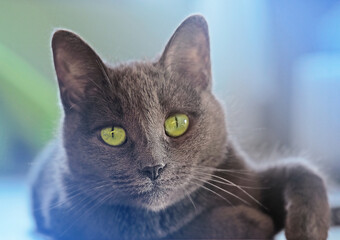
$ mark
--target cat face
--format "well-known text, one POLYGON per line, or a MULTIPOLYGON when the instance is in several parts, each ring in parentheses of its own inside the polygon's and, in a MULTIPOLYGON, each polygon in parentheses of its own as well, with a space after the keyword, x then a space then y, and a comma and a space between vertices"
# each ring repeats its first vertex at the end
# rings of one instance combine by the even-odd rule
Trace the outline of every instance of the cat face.
POLYGON ((203 166, 215 167, 221 163, 226 149, 226 132, 222 109, 211 92, 211 78, 209 40, 207 25, 202 16, 192 16, 185 20, 178 28, 170 40, 159 60, 154 62, 135 62, 112 67, 105 65, 94 51, 74 33, 62 30, 55 33, 52 40, 53 56, 60 90, 60 94, 65 114, 63 125, 63 143, 67 153, 68 163, 73 178, 78 182, 89 186, 88 193, 95 195, 105 195, 103 202, 130 205, 157 211, 177 202, 199 187, 201 183, 194 180, 197 169, 203 166), (188 128, 181 136, 170 136, 165 129, 165 120, 177 114, 188 117, 188 128), (105 143, 100 132, 103 128, 122 128, 126 136, 122 144, 115 146, 105 143), (92 188, 94 182, 97 187, 92 188))

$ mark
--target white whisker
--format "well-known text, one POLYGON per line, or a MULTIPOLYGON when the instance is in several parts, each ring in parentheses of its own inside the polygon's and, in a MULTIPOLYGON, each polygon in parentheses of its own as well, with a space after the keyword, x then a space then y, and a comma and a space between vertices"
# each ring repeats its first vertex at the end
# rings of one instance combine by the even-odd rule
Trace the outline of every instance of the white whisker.
POLYGON ((233 193, 226 190, 218 186, 207 181, 204 181, 198 178, 194 178, 194 179, 202 182, 212 186, 232 196, 238 199, 244 203, 248 205, 250 205, 249 202, 248 202, 245 200, 241 198, 233 193))
POLYGON ((207 187, 206 187, 201 184, 195 182, 191 182, 193 183, 210 192, 211 192, 216 195, 220 197, 226 201, 232 206, 233 206, 231 202, 227 199, 218 193, 212 190, 207 187))
POLYGON ((201 174, 208 176, 214 177, 226 182, 237 188, 244 193, 259 205, 260 205, 260 206, 265 208, 260 202, 247 192, 241 187, 240 186, 236 184, 231 181, 216 175, 208 173, 199 172, 195 171, 196 173, 201 174))
POLYGON ((197 210, 197 209, 195 204, 189 192, 184 188, 182 189, 185 191, 186 195, 191 202, 195 210, 196 212, 197 210))

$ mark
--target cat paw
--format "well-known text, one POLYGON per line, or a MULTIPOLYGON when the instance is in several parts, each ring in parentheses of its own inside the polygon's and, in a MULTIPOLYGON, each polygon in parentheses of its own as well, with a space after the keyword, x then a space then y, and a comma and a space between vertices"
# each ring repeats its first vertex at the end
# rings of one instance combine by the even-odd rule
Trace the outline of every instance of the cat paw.
POLYGON ((286 203, 285 233, 287 240, 327 240, 328 231, 330 224, 330 211, 327 198, 326 190, 322 178, 304 166, 296 166, 290 170, 290 179, 294 180, 290 184, 285 193, 286 203))
POLYGON ((328 231, 328 225, 325 221, 321 219, 316 216, 314 216, 309 219, 308 220, 304 218, 296 219, 289 220, 287 224, 285 229, 285 233, 287 240, 325 240, 327 239, 328 231))

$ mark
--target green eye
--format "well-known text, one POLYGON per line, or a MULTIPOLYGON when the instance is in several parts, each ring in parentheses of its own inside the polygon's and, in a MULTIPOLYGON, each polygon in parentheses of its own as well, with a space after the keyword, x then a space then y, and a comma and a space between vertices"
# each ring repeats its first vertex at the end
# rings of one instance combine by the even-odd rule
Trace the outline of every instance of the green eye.
POLYGON ((126 139, 126 134, 124 129, 119 127, 106 127, 108 128, 103 128, 101 131, 101 137, 106 144, 113 146, 118 146, 124 143, 126 139))
POLYGON ((189 124, 189 119, 187 115, 183 114, 175 114, 166 119, 166 120, 164 124, 165 130, 167 134, 168 135, 172 137, 178 137, 182 135, 187 131, 189 124))

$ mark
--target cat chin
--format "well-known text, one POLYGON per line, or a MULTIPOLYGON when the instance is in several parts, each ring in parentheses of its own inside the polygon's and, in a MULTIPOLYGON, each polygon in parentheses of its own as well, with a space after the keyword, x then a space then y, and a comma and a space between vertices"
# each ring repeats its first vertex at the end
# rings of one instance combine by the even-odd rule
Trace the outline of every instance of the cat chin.
POLYGON ((147 203, 143 202, 139 204, 141 205, 138 207, 141 207, 150 211, 157 212, 164 210, 173 205, 180 200, 175 201, 163 200, 152 200, 147 203))
POLYGON ((153 204, 155 205, 149 205, 141 206, 144 208, 150 211, 157 212, 161 211, 167 208, 168 207, 170 206, 167 204, 157 204, 159 205, 153 204))
POLYGON ((131 203, 136 207, 147 209, 147 210, 157 212, 165 209, 177 202, 181 200, 173 194, 170 194, 166 192, 160 191, 154 191, 139 196, 133 199, 132 199, 131 203))
POLYGON ((172 205, 172 202, 169 202, 169 198, 167 197, 157 197, 149 196, 151 197, 146 197, 138 199, 139 200, 134 203, 137 204, 139 208, 140 207, 144 208, 148 210, 155 211, 160 211, 165 209, 171 205, 172 205))

